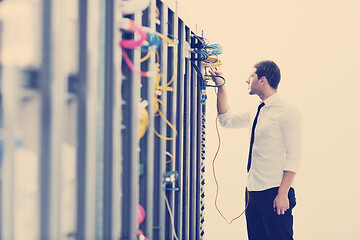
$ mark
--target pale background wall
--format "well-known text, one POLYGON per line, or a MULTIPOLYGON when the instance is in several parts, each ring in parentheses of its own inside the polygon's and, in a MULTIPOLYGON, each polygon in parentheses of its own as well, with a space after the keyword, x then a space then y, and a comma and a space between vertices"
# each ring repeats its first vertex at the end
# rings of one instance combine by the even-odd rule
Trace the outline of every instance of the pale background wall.
MULTIPOLYGON (((341 239, 354 240, 360 239, 359 201, 360 191, 360 159, 359 155, 360 143, 360 113, 357 101, 360 88, 359 64, 360 46, 360 0, 259 0, 255 1, 211 0, 178 0, 193 21, 200 24, 207 33, 206 37, 213 43, 220 43, 225 51, 221 57, 223 64, 222 69, 226 78, 232 107, 240 110, 257 101, 257 97, 248 95, 245 81, 253 64, 259 60, 270 59, 276 61, 282 71, 282 80, 278 91, 288 101, 299 108, 304 117, 304 148, 301 169, 296 178, 296 190, 298 205, 294 208, 295 224, 295 239, 316 240, 337 240, 341 239)), ((247 130, 229 130, 221 128, 221 149, 216 162, 216 171, 220 187, 218 205, 229 220, 244 209, 245 170, 249 140, 247 130)), ((206 240, 230 239, 247 240, 245 218, 243 217, 230 225, 226 224, 214 208, 215 186, 211 169, 211 162, 217 146, 215 127, 215 96, 210 88, 208 94, 207 151, 206 240)))

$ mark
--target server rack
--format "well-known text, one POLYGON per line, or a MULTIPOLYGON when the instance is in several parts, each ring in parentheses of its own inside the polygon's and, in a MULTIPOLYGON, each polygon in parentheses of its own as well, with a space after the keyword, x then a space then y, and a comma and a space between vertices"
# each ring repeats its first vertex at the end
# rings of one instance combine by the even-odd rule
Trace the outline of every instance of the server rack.
MULTIPOLYGON (((0 61, 1 101, 1 128, 4 133, 0 182, 1 186, 0 229, 0 239, 21 239, 23 235, 30 239, 138 239, 139 231, 149 239, 203 239, 204 205, 204 187, 205 105, 202 96, 206 91, 199 86, 200 78, 190 63, 198 54, 190 53, 193 34, 203 36, 202 30, 187 18, 179 2, 175 0, 150 0, 146 8, 131 12, 124 10, 129 1, 113 0, 45 0, 16 1, 6 0, 0 2, 0 10, 13 11, 24 9, 29 13, 31 34, 39 37, 31 41, 31 55, 25 63, 21 57, 11 59, 2 50, 0 61), (150 57, 144 61, 145 52, 139 47, 132 49, 123 49, 118 45, 122 39, 138 39, 137 34, 124 30, 127 19, 132 19, 134 23, 162 36, 160 46, 149 48, 150 57), (30 170, 31 185, 23 189, 15 187, 24 179, 19 175, 23 166, 21 151, 32 157, 30 170), (31 227, 27 229, 18 214, 20 209, 29 207, 34 211, 31 227), (140 137, 142 124, 140 120, 145 110, 148 116, 147 131, 140 137), (139 226, 138 211, 145 213, 145 218, 139 226), (132 69, 124 59, 124 52, 133 64, 132 69), (133 69, 153 74, 141 76, 133 69), (27 188, 32 188, 31 195, 26 195, 27 188)), ((0 50, 16 46, 9 40, 18 36, 9 30, 16 20, 9 15, 0 18, 1 33, 0 50)))

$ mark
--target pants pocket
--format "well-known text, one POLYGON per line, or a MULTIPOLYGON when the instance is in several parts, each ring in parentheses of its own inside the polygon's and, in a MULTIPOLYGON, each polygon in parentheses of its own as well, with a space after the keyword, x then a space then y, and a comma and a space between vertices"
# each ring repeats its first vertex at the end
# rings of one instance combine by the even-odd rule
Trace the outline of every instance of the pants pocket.
POLYGON ((295 191, 293 188, 290 188, 288 196, 289 200, 290 209, 292 209, 296 206, 296 202, 295 191))

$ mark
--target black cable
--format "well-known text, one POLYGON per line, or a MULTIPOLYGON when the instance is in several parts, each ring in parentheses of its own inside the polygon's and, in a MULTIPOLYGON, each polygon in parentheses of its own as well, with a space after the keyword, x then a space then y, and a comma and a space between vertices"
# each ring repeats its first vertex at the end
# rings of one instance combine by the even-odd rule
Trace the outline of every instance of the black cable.
POLYGON ((201 49, 205 48, 206 44, 203 37, 197 36, 198 35, 193 35, 190 37, 197 40, 197 43, 193 42, 195 43, 191 43, 191 48, 196 48, 201 49))
POLYGON ((200 56, 196 58, 193 58, 193 60, 205 61, 209 58, 210 54, 205 50, 192 50, 192 53, 198 54, 200 56))
POLYGON ((221 76, 217 75, 205 75, 205 77, 217 77, 222 78, 224 82, 220 85, 214 85, 206 84, 206 81, 204 80, 204 76, 202 75, 201 70, 194 62, 194 61, 191 60, 191 63, 194 68, 196 71, 200 79, 200 85, 202 90, 206 89, 206 87, 219 87, 224 86, 224 85, 226 82, 225 78, 221 76))
POLYGON ((213 85, 205 84, 206 87, 220 87, 225 85, 226 81, 224 77, 217 75, 205 75, 205 77, 217 77, 222 78, 224 82, 220 85, 213 85))
POLYGON ((199 77, 201 89, 204 89, 202 90, 206 89, 205 81, 204 80, 203 76, 201 72, 201 69, 195 64, 193 60, 191 60, 191 63, 193 67, 196 71, 199 77))

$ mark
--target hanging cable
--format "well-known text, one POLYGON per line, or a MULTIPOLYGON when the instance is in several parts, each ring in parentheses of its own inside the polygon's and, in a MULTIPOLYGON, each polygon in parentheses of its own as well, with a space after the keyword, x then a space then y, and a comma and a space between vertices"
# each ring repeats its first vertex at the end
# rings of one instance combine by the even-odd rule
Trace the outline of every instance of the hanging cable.
MULTIPOLYGON (((221 216, 229 225, 233 223, 232 222, 241 217, 245 212, 248 206, 249 202, 249 200, 248 200, 244 210, 238 216, 234 218, 229 222, 226 218, 222 213, 218 207, 217 202, 219 190, 219 186, 216 175, 215 168, 215 161, 219 152, 221 145, 221 139, 218 124, 218 120, 219 114, 217 114, 215 122, 216 129, 218 140, 218 146, 212 162, 212 165, 213 175, 215 182, 216 186, 216 190, 214 204, 216 209, 221 216)), ((248 199, 249 199, 249 192, 250 191, 246 190, 248 199)), ((216 89, 214 89, 217 97, 218 99, 218 93, 217 95, 216 89)))
POLYGON ((191 60, 191 64, 197 73, 200 80, 200 82, 199 80, 200 86, 202 90, 206 89, 205 83, 204 80, 203 75, 200 68, 192 61, 191 60))
MULTIPOLYGON (((149 72, 144 72, 139 70, 135 68, 129 57, 124 49, 133 49, 137 48, 141 46, 143 52, 149 51, 143 58, 141 58, 140 62, 144 62, 150 58, 149 48, 152 47, 158 48, 160 45, 161 39, 165 40, 168 44, 169 47, 173 46, 178 43, 178 39, 172 36, 172 39, 159 33, 153 33, 147 32, 141 27, 136 25, 134 21, 128 18, 124 18, 121 25, 121 30, 126 31, 130 31, 136 33, 140 35, 140 40, 130 39, 123 39, 118 43, 122 49, 122 54, 125 61, 131 70, 133 72, 143 77, 149 77, 151 73, 149 72)), ((156 50, 157 56, 157 62, 159 62, 159 55, 156 50)))
POLYGON ((140 59, 141 64, 143 62, 144 62, 150 58, 151 54, 150 50, 145 56, 140 59))
POLYGON ((174 160, 174 158, 172 154, 168 152, 166 152, 166 155, 170 157, 170 160, 166 161, 167 164, 173 162, 174 160))
MULTIPOLYGON (((145 217, 145 211, 143 207, 139 204, 137 204, 137 224, 138 226, 144 221, 145 217)), ((136 235, 140 238, 138 239, 145 240, 149 240, 143 233, 139 228, 138 229, 136 235)))
POLYGON ((222 87, 226 82, 225 78, 221 76, 215 75, 205 75, 205 77, 209 77, 210 78, 204 80, 209 80, 213 77, 218 77, 222 79, 223 79, 223 83, 220 85, 213 85, 205 84, 206 87, 222 87))
POLYGON ((157 35, 168 43, 168 46, 171 47, 175 45, 176 43, 177 45, 179 41, 174 36, 170 35, 166 36, 160 33, 156 32, 157 35), (174 39, 169 38, 169 36, 172 36, 174 39))
POLYGON ((220 44, 208 44, 210 45, 206 45, 205 48, 206 49, 208 50, 210 54, 212 54, 217 55, 222 54, 223 50, 220 44))
MULTIPOLYGON (((160 110, 159 107, 156 113, 159 114, 159 115, 173 131, 175 134, 175 136, 171 137, 167 137, 163 136, 156 131, 156 128, 154 131, 155 134, 160 138, 167 140, 173 140, 177 137, 178 133, 175 127, 171 124, 169 120, 166 119, 166 118, 160 110)), ((161 100, 157 98, 155 98, 155 102, 156 100, 162 107, 163 105, 163 104, 161 100)))
MULTIPOLYGON (((154 104, 155 104, 154 108, 155 116, 160 116, 173 131, 175 133, 173 137, 168 137, 161 135, 155 128, 154 132, 159 138, 167 140, 173 140, 177 138, 178 133, 176 129, 164 115, 160 109, 160 104, 163 109, 163 103, 159 98, 159 94, 163 91, 170 91, 174 90, 170 86, 170 84, 174 81, 177 70, 177 68, 176 67, 172 77, 169 82, 164 85, 159 85, 162 80, 162 75, 160 70, 159 68, 158 73, 155 80, 155 95, 154 104)), ((159 55, 157 51, 158 60, 159 62, 159 55)), ((177 58, 175 58, 176 64, 177 62, 177 58)))
POLYGON ((164 196, 167 207, 169 213, 172 226, 173 231, 172 232, 173 236, 176 240, 180 240, 179 239, 177 236, 174 222, 174 217, 172 213, 172 210, 171 210, 169 202, 165 194, 164 196))
POLYGON ((135 69, 134 65, 133 64, 127 54, 123 48, 122 50, 122 54, 124 59, 131 71, 143 77, 148 77, 150 76, 150 72, 145 72, 135 69))

